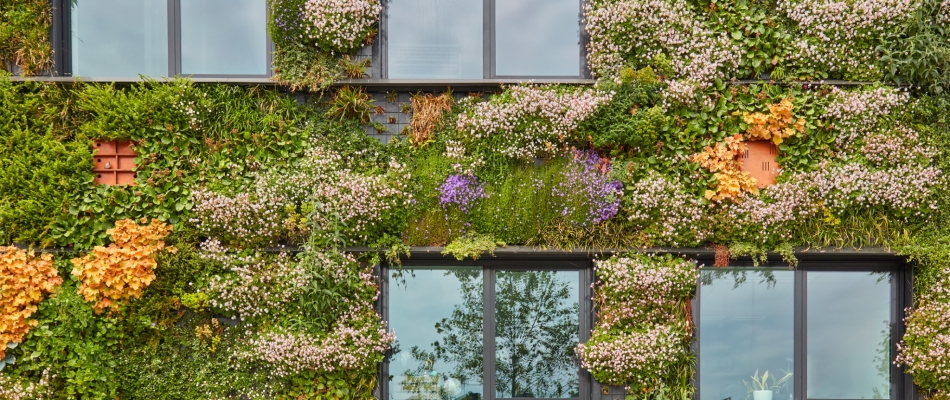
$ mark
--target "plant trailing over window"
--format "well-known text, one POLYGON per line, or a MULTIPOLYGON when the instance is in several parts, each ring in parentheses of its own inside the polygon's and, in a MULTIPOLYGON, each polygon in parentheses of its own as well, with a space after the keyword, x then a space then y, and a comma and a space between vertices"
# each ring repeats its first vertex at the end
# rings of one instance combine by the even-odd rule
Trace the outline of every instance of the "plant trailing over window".
POLYGON ((677 398, 689 398, 694 390, 691 383, 695 361, 688 348, 692 331, 689 299, 694 295, 697 275, 694 263, 670 255, 660 256, 633 254, 597 262, 595 269, 598 275, 594 297, 597 321, 590 340, 585 344, 578 345, 577 350, 582 366, 590 371, 598 382, 627 387, 628 395, 645 399, 664 394, 677 398))
MULTIPOLYGON (((118 220, 114 228, 107 231, 114 242, 108 246, 96 246, 91 254, 72 260, 73 268, 72 275, 82 282, 79 288, 79 292, 87 302, 94 302, 93 308, 98 314, 106 310, 118 310, 127 299, 141 297, 143 291, 155 278, 154 269, 157 265, 155 258, 159 252, 166 248, 163 239, 172 231, 172 227, 157 220, 153 219, 150 225, 145 225, 147 219, 143 218, 139 224, 131 220, 118 220)), ((175 252, 175 248, 171 247, 167 251, 175 252)))

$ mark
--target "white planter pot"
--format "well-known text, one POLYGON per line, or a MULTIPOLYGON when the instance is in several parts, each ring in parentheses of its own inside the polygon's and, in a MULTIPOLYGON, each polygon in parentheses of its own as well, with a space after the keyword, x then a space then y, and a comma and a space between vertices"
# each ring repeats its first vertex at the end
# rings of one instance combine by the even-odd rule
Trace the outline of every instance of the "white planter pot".
POLYGON ((756 390, 758 391, 753 391, 753 400, 772 400, 773 395, 773 391, 771 390, 756 390))

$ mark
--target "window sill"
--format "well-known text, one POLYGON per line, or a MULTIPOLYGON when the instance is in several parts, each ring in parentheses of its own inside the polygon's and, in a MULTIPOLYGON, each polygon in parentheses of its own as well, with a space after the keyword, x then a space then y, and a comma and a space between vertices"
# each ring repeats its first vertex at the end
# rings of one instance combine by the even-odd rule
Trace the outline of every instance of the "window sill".
MULTIPOLYGON (((570 79, 560 78, 556 79, 481 79, 459 80, 425 80, 403 79, 348 79, 337 82, 332 86, 343 86, 347 85, 364 87, 369 89, 402 90, 435 89, 450 87, 457 90, 473 90, 498 88, 505 85, 511 85, 523 83, 580 85, 593 85, 597 80, 576 78, 570 79)), ((14 76, 10 79, 15 82, 22 82, 33 81, 38 82, 71 83, 79 82, 92 83, 138 83, 146 80, 136 77, 98 77, 36 76, 28 77, 14 76)), ((244 85, 280 85, 268 77, 189 77, 191 81, 198 83, 214 83, 244 85)), ((163 77, 151 78, 159 82, 171 80, 172 78, 163 77)))

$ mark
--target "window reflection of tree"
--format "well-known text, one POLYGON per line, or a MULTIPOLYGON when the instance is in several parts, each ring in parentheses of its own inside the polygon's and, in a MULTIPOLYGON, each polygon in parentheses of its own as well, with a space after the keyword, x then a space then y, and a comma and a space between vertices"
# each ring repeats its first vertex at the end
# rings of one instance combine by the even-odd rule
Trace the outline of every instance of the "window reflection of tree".
POLYGON ((700 284, 705 286, 712 285, 714 280, 721 279, 728 276, 732 276, 734 280, 734 290, 747 281, 749 272, 753 272, 754 274, 759 276, 759 283, 767 283, 767 289, 773 289, 777 283, 774 271, 769 269, 759 269, 752 271, 745 269, 727 268, 712 270, 703 270, 701 274, 700 284))
MULTIPOLYGON (((435 324, 436 332, 443 335, 441 343, 437 341, 431 344, 433 351, 426 351, 414 345, 408 352, 416 365, 415 369, 404 371, 405 378, 399 383, 403 391, 411 394, 410 400, 478 400, 481 394, 471 392, 461 393, 463 388, 470 384, 482 384, 482 375, 483 287, 480 270, 464 269, 453 269, 445 272, 445 276, 454 276, 460 283, 461 303, 455 306, 451 316, 435 324), (433 366, 440 360, 446 362, 453 370, 446 372, 437 372, 433 366)), ((393 275, 405 283, 402 273, 393 275)), ((393 350, 393 355, 401 351, 398 348, 393 350)), ((431 299, 436 302, 441 299, 431 299)))
MULTIPOLYGON (((496 327, 496 390, 500 397, 576 397, 578 393, 577 360, 573 350, 577 343, 578 323, 578 305, 575 291, 553 271, 540 272, 498 272, 495 295, 496 327)), ((483 365, 482 322, 482 282, 460 276, 462 302, 453 309, 452 315, 436 324, 437 331, 443 335, 441 343, 433 343, 434 356, 454 366, 454 370, 447 375, 462 382, 471 377, 481 377, 483 365)))

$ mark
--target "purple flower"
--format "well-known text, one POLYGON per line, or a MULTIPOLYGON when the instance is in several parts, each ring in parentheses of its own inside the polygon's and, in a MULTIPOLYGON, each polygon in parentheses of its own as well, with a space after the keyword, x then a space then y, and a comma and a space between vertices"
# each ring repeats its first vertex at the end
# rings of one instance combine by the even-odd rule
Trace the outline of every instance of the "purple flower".
POLYGON ((576 215, 575 211, 580 210, 583 214, 577 217, 582 225, 601 222, 611 219, 618 213, 623 188, 622 183, 609 177, 611 166, 609 161, 600 157, 596 152, 590 150, 586 151, 575 150, 573 160, 568 164, 564 179, 558 186, 554 188, 553 195, 564 200, 562 215, 576 215))
POLYGON ((463 212, 468 213, 476 200, 482 198, 487 197, 484 191, 484 184, 479 182, 477 178, 471 175, 456 175, 454 174, 449 176, 443 184, 439 187, 440 195, 440 205, 447 206, 453 204, 457 206, 463 212))

